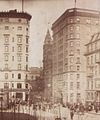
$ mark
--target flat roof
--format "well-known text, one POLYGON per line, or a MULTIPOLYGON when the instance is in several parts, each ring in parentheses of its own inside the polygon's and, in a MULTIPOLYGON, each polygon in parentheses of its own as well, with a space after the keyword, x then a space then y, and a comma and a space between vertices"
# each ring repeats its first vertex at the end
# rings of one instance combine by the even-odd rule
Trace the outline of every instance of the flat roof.
POLYGON ((31 15, 25 12, 18 12, 15 8, 15 10, 4 11, 0 12, 0 17, 9 18, 24 18, 29 20, 33 17, 31 15))
POLYGON ((96 18, 100 17, 100 11, 93 10, 78 8, 70 8, 72 9, 67 9, 56 21, 52 24, 52 28, 53 28, 67 17, 78 16, 87 17, 91 17, 96 18))

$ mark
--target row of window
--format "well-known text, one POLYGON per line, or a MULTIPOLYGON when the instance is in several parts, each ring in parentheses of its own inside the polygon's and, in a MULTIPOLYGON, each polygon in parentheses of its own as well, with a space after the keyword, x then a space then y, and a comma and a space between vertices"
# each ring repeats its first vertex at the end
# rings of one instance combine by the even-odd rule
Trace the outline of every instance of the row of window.
MULTIPOLYGON (((16 65, 19 67, 16 69, 21 70, 22 70, 22 65, 20 64, 16 65)), ((5 70, 9 70, 9 66, 6 62, 5 66, 5 70)), ((25 69, 28 70, 28 65, 27 66, 26 64, 25 69)))
MULTIPOLYGON (((94 20, 94 21, 88 18, 87 20, 86 18, 86 24, 90 24, 94 22, 95 25, 98 25, 99 24, 99 20, 94 20)), ((76 22, 80 23, 81 19, 79 18, 74 19, 76 18, 70 18, 69 21, 69 23, 73 23, 76 22)))
MULTIPOLYGON (((71 64, 75 62, 75 58, 74 57, 71 57, 70 56, 69 61, 71 64)), ((77 57, 76 60, 76 64, 80 64, 81 62, 80 61, 80 57, 77 57)), ((68 64, 68 58, 66 56, 65 60, 65 64, 68 64)))
MULTIPOLYGON (((20 31, 24 28, 22 26, 18 26, 17 29, 19 31, 20 31)), ((5 30, 9 30, 10 28, 10 26, 5 26, 5 30)), ((26 28, 26 31, 28 31, 28 28, 26 28)), ((14 29, 14 27, 11 28, 14 29)))
MULTIPOLYGON (((17 61, 20 62, 22 61, 22 55, 18 55, 17 57, 17 61)), ((7 53, 4 57, 6 57, 4 59, 6 60, 4 61, 9 61, 9 55, 7 53)), ((15 56, 12 56, 12 61, 15 61, 15 56)), ((26 62, 28 62, 28 56, 26 56, 26 62)))
MULTIPOLYGON (((10 37, 7 33, 5 36, 4 34, 4 39, 6 44, 9 43, 10 37)), ((17 35, 17 41, 18 43, 22 43, 23 37, 22 35, 17 35)), ((29 42, 29 38, 30 37, 26 36, 26 41, 27 45, 29 42)), ((12 42, 14 42, 15 38, 14 40, 14 36, 12 39, 12 42)))
MULTIPOLYGON (((18 45, 17 49, 19 51, 17 52, 22 52, 22 45, 18 45)), ((10 48, 7 44, 5 47, 5 52, 9 52, 9 48, 10 48)), ((14 46, 13 48, 12 46, 12 52, 15 52, 16 51, 14 46)), ((26 53, 28 53, 28 46, 26 46, 26 53)))
MULTIPOLYGON (((8 84, 10 83, 4 83, 4 88, 7 89, 8 89, 10 85, 8 84)), ((17 83, 17 88, 20 89, 22 88, 22 83, 17 83)), ((25 88, 28 89, 28 84, 25 84, 25 88)), ((14 88, 14 83, 12 83, 11 88, 14 88)))
MULTIPOLYGON (((75 89, 75 85, 74 82, 70 82, 69 86, 70 84, 70 90, 74 90, 75 89)), ((76 87, 79 91, 80 89, 80 82, 76 82, 76 87)), ((63 85, 65 85, 67 90, 68 90, 68 82, 67 82, 63 85)))
MULTIPOLYGON (((17 78, 20 79, 21 79, 22 76, 21 73, 18 73, 17 78)), ((10 74, 6 73, 5 74, 5 79, 8 79, 10 77, 8 75, 10 74)), ((12 78, 16 77, 14 76, 16 75, 12 74, 12 78)), ((27 75, 26 73, 25 79, 27 79, 27 75)))

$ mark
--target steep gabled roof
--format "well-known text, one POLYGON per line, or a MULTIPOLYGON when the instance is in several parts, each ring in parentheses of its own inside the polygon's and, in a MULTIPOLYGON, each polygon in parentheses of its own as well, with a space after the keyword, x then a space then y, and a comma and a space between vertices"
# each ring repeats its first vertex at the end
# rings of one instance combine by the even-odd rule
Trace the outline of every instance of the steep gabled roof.
POLYGON ((51 44, 52 43, 52 39, 49 31, 48 29, 47 32, 44 42, 44 44, 51 44))

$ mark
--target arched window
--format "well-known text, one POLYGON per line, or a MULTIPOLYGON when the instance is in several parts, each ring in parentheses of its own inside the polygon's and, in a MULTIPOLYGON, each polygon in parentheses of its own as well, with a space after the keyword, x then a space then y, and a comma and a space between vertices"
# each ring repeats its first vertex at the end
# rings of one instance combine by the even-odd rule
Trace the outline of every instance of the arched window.
POLYGON ((18 79, 21 79, 21 74, 19 72, 18 77, 18 79))

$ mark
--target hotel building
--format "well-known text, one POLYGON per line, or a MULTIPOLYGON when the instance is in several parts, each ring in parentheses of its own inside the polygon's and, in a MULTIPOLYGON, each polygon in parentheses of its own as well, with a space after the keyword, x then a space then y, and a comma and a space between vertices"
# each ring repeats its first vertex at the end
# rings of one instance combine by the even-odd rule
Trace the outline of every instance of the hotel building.
POLYGON ((86 55, 85 53, 87 64, 86 63, 87 68, 87 80, 86 84, 87 82, 86 95, 86 101, 87 103, 91 103, 95 102, 100 103, 100 33, 98 33, 94 34, 91 38, 91 39, 87 45, 86 43, 86 55))
POLYGON ((7 92, 8 92, 9 96, 9 99, 14 98, 18 98, 23 100, 27 100, 28 98, 28 96, 29 86, 27 82, 28 76, 28 67, 29 49, 29 31, 31 15, 29 15, 28 13, 20 12, 16 11, 18 10, 9 10, 11 11, 4 12, 0 12, 0 50, 0 90, 7 92))
POLYGON ((52 95, 53 93, 54 102, 61 102, 62 99, 64 103, 69 102, 73 103, 74 102, 85 102, 85 98, 86 80, 86 59, 84 55, 85 53, 85 44, 87 44, 93 34, 98 32, 100 29, 100 13, 99 11, 84 9, 77 8, 74 8, 66 10, 52 25, 53 35, 53 67, 52 76, 53 86, 53 90, 52 95))

